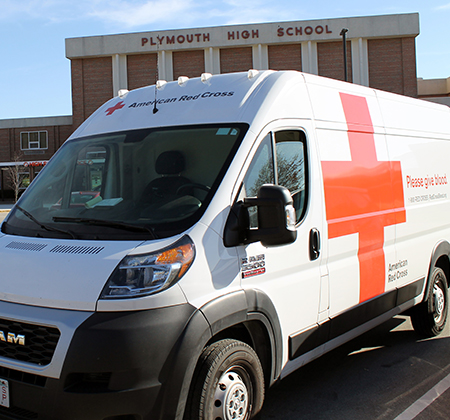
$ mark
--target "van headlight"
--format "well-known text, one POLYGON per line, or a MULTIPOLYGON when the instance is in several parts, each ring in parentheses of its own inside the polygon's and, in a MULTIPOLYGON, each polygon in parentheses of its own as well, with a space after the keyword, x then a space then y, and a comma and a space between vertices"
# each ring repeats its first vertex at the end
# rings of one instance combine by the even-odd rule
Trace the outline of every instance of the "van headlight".
POLYGON ((160 292, 170 287, 182 278, 193 262, 195 255, 195 251, 194 244, 188 236, 184 236, 180 240, 168 247, 152 253, 126 256, 119 264, 109 279, 100 296, 101 299, 124 298, 133 298, 145 296, 160 292))

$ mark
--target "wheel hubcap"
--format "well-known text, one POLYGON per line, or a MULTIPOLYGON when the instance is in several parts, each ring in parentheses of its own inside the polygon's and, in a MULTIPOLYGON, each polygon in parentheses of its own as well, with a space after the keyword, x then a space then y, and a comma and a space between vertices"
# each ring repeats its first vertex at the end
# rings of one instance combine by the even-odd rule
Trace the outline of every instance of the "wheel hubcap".
POLYGON ((241 377, 235 372, 230 371, 223 374, 223 375, 219 380, 214 397, 214 401, 213 418, 223 420, 244 420, 248 412, 248 391, 246 386, 241 377))
POLYGON ((443 315, 445 306, 445 298, 443 290, 440 288, 438 284, 435 284, 433 289, 434 305, 434 315, 435 321, 436 323, 440 322, 441 319, 443 315))

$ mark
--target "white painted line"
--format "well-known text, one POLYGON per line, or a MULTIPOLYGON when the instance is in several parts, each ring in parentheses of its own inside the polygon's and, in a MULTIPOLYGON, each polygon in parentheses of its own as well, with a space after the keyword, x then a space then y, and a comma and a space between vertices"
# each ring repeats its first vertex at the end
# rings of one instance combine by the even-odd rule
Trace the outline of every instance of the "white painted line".
POLYGON ((407 409, 402 413, 393 420, 411 420, 413 419, 430 405, 446 391, 450 388, 450 374, 449 374, 425 394, 421 398, 415 402, 407 409))

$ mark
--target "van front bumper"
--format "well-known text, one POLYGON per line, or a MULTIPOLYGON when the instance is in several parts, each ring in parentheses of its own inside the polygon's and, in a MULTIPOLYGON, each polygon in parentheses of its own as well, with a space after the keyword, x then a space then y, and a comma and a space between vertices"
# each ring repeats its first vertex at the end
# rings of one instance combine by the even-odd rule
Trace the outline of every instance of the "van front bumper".
MULTIPOLYGON (((195 309, 192 305, 184 304, 171 307, 134 312, 94 313, 77 328, 64 358, 63 368, 59 379, 48 378, 7 368, 0 366, 0 378, 8 380, 9 384, 10 408, 0 407, 0 419, 75 420, 133 420, 162 419, 166 418, 162 411, 167 399, 165 388, 171 388, 170 383, 177 380, 177 372, 173 372, 172 364, 179 340, 195 309)), ((182 377, 185 372, 179 372, 182 377)))

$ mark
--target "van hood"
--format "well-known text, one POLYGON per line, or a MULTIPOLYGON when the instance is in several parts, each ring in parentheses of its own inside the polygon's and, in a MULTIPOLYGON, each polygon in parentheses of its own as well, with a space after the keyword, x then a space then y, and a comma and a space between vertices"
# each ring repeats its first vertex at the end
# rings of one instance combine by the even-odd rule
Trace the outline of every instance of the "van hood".
POLYGON ((0 238, 0 300, 36 306, 64 309, 95 311, 98 298, 109 277, 118 264, 128 253, 139 245, 143 241, 84 241, 62 240, 33 238, 7 235, 0 238))

